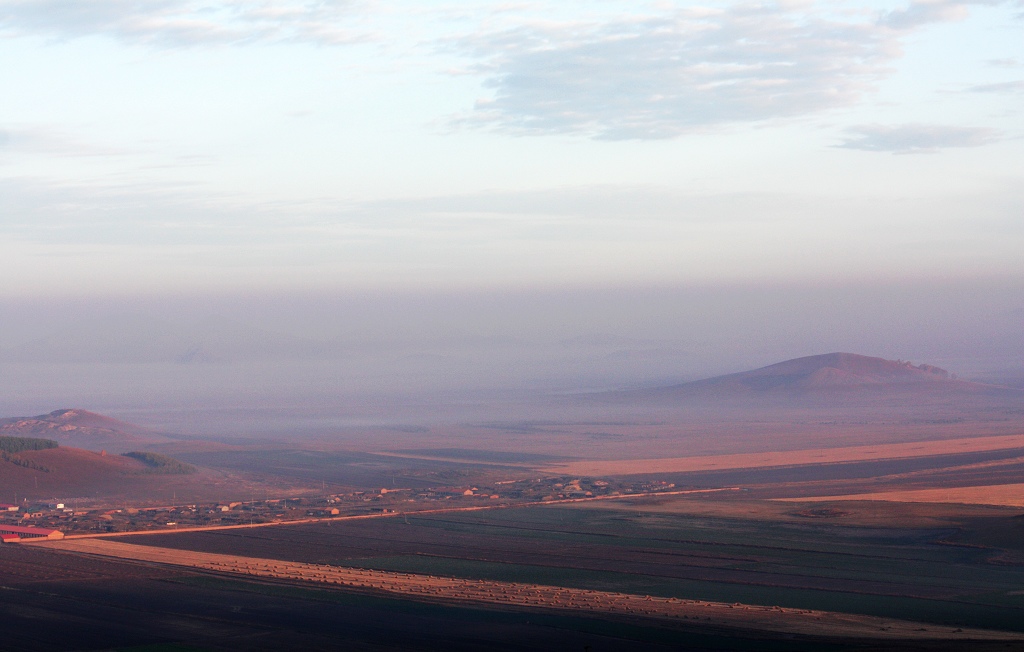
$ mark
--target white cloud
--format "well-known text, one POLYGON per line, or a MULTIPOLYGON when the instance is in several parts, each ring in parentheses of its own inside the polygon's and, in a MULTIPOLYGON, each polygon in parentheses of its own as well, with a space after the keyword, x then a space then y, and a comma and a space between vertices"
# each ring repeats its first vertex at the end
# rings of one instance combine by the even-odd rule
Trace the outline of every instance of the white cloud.
POLYGON ((967 89, 968 92, 1001 94, 1004 93, 1015 93, 1024 92, 1024 80, 1016 80, 1006 82, 992 83, 973 86, 967 89))
POLYGON ((477 287, 532 284, 605 283, 802 278, 869 278, 913 270, 921 274, 1010 274, 1020 271, 1021 189, 1014 183, 961 193, 943 187, 933 196, 872 196, 861 193, 822 196, 786 193, 730 193, 692 194, 658 186, 591 186, 502 193, 485 192, 402 200, 353 202, 328 200, 269 204, 246 196, 211 193, 209 188, 167 184, 71 185, 26 177, 0 180, 0 259, 4 259, 5 283, 0 293, 133 290, 146 288, 289 287, 477 287))
POLYGON ((851 135, 839 147, 858 150, 888 152, 898 154, 934 153, 946 148, 977 147, 999 141, 1001 134, 994 129, 921 124, 905 124, 896 126, 874 125, 864 125, 852 127, 846 131, 851 135))
POLYGON ((1021 67, 1021 62, 1014 58, 1011 58, 1006 58, 991 59, 984 61, 987 65, 998 68, 1014 68, 1021 67))
POLYGON ((487 86, 494 89, 494 97, 478 102, 471 121, 519 133, 575 133, 608 139, 665 138, 719 124, 756 121, 804 114, 856 101, 879 75, 891 52, 884 31, 872 26, 814 20, 804 21, 774 8, 734 8, 724 11, 708 12, 686 11, 666 17, 636 21, 626 19, 606 24, 514 29, 500 34, 485 34, 463 43, 486 62, 482 69, 489 73, 487 86))
POLYGON ((898 29, 911 29, 928 23, 956 21, 965 19, 969 13, 968 5, 973 4, 996 4, 996 2, 965 2, 961 0, 933 0, 911 2, 907 7, 884 12, 881 22, 886 25, 898 29))
POLYGON ((455 123, 482 126, 519 134, 576 134, 605 139, 639 139, 666 138, 725 125, 791 118, 855 103, 891 72, 890 64, 900 56, 902 40, 910 29, 927 23, 960 19, 966 10, 965 2, 913 2, 904 9, 876 15, 828 16, 806 6, 783 4, 736 4, 723 9, 692 8, 639 18, 626 17, 600 22, 533 25, 477 34, 456 43, 456 47, 478 59, 477 70, 486 76, 485 88, 493 89, 493 96, 479 100, 471 113, 458 118, 455 123))
MULTIPOLYGON (((20 156, 35 155, 70 157, 119 156, 129 152, 108 147, 104 147, 89 143, 60 130, 48 127, 30 127, 13 129, 0 129, 0 154, 11 153, 20 156)), ((4 162, 4 158, 0 158, 0 163, 4 162)))
POLYGON ((59 39, 67 39, 95 35, 102 35, 133 43, 151 44, 166 47, 185 47, 204 44, 232 44, 258 42, 307 41, 325 44, 345 43, 362 39, 361 35, 345 27, 344 20, 354 12, 356 3, 352 0, 238 0, 231 2, 210 3, 196 0, 0 0, 0 34, 15 35, 39 34, 59 39))
POLYGON ((685 221, 698 223, 749 220, 757 205, 763 219, 774 199, 758 194, 735 193, 730 200, 720 196, 694 198, 666 188, 647 186, 589 186, 513 192, 488 192, 394 200, 351 202, 325 199, 268 204, 237 196, 211 193, 201 188, 168 184, 65 184, 39 178, 0 178, 0 214, 8 217, 0 223, 0 238, 7 236, 29 241, 123 245, 135 243, 160 244, 170 248, 204 243, 230 248, 234 246, 324 244, 358 238, 391 240, 482 237, 481 232, 500 238, 581 239, 580 227, 596 228, 685 221))
MULTIPOLYGON (((1007 0, 912 0, 906 7, 885 12, 882 16, 881 22, 891 27, 899 29, 911 29, 931 23, 960 21, 968 17, 970 6, 985 6, 992 7, 1007 4, 1007 0)), ((1020 0, 1011 0, 1010 4, 1018 6, 1024 6, 1024 2, 1020 0)))

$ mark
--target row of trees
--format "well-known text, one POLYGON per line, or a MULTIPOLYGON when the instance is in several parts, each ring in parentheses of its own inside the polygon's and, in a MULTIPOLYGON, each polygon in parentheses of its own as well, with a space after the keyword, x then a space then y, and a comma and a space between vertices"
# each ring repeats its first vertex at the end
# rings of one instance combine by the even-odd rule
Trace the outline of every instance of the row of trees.
POLYGON ((4 436, 0 436, 0 452, 11 453, 17 453, 25 451, 31 451, 57 448, 60 445, 56 441, 47 439, 4 436))
POLYGON ((59 446, 58 442, 49 439, 2 436, 0 440, 0 461, 10 463, 22 467, 46 473, 50 472, 50 468, 31 460, 16 455, 16 453, 57 448, 59 446))
POLYGON ((196 472, 196 467, 180 461, 168 456, 155 453, 135 451, 124 453, 123 456, 135 459, 143 463, 149 468, 147 472, 162 474, 190 474, 196 472))

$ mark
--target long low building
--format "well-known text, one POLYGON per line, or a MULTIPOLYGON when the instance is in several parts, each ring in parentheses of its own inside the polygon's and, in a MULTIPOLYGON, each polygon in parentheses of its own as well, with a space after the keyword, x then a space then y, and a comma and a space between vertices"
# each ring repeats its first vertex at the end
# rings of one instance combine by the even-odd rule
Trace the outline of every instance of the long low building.
POLYGON ((65 538, 63 532, 58 530, 23 526, 19 526, 0 524, 0 541, 5 542, 14 542, 23 539, 29 539, 42 538, 54 540, 65 538))

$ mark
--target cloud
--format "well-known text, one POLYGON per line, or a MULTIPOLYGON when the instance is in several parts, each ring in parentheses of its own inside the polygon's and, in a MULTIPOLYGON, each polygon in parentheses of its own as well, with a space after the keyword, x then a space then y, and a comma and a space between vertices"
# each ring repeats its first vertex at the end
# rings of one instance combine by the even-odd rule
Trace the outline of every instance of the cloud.
MULTIPOLYGON (((472 114, 457 119, 456 123, 480 125, 520 134, 574 133, 605 139, 666 138, 721 125, 787 118, 852 104, 889 72, 886 65, 900 54, 899 39, 903 33, 886 23, 921 23, 923 16, 854 22, 798 13, 777 5, 735 5, 722 10, 690 9, 653 17, 619 19, 601 23, 517 27, 502 32, 478 34, 455 45, 481 61, 477 69, 488 77, 485 86, 493 90, 493 97, 478 101, 472 114)), ((929 13, 929 20, 949 19, 950 12, 929 13)))
POLYGON ((671 189, 644 185, 597 185, 503 192, 487 192, 359 202, 326 199, 268 203, 254 201, 244 196, 212 192, 201 186, 173 184, 60 183, 39 178, 0 178, 0 237, 52 243, 107 245, 156 245, 170 249, 200 245, 233 248, 281 247, 286 242, 296 247, 333 246, 349 242, 426 242, 451 241, 484 243, 509 241, 616 240, 643 238, 645 230, 673 223, 707 224, 772 219, 785 214, 790 205, 780 205, 778 198, 758 193, 692 196, 671 189))
POLYGON ((910 29, 931 23, 959 21, 965 19, 969 14, 968 4, 997 4, 993 2, 965 2, 961 0, 933 0, 911 2, 906 8, 891 10, 884 13, 880 22, 885 25, 898 29, 910 29))
POLYGON ((1022 190, 1009 182, 963 194, 948 185, 922 191, 835 194, 770 192, 697 194, 656 186, 568 186, 545 190, 474 193, 393 200, 349 201, 311 198, 293 202, 265 202, 244 193, 215 193, 206 185, 83 182, 75 185, 25 177, 0 179, 0 256, 6 263, 2 294, 145 291, 160 289, 207 292, 217 288, 404 288, 517 287, 554 284, 619 285, 640 282, 701 282, 713 280, 899 277, 911 268, 916 274, 1011 275, 1020 270, 1022 190), (878 232, 888 234, 880 248, 878 232))
MULTIPOLYGON (((124 156, 128 151, 95 145, 59 130, 48 127, 30 127, 14 129, 0 129, 0 155, 8 153, 20 156, 35 155, 66 157, 124 156)), ((4 162, 4 158, 0 158, 0 163, 4 162)))
MULTIPOLYGON (((984 6, 991 7, 1006 4, 1008 0, 914 0, 903 8, 883 12, 880 23, 896 29, 911 29, 932 23, 961 21, 968 18, 970 6, 984 6)), ((1019 0, 1013 0, 1010 4, 1023 5, 1019 0)))
POLYGON ((1017 80, 1007 82, 993 83, 973 86, 966 89, 968 92, 981 93, 991 93, 995 94, 1024 92, 1024 80, 1017 80))
POLYGON ((360 40, 362 36, 344 27, 343 21, 355 12, 355 2, 351 0, 237 0, 233 2, 208 3, 200 0, 0 0, 0 34, 21 36, 38 34, 62 40, 95 35, 101 35, 127 42, 172 47, 186 47, 207 44, 234 44, 260 42, 303 41, 330 45, 360 40))
POLYGON ((902 40, 915 28, 927 23, 963 19, 970 4, 999 4, 1001 0, 966 2, 942 0, 935 2, 913 2, 902 9, 879 14, 827 15, 814 6, 801 3, 735 4, 722 9, 688 8, 641 16, 624 16, 601 21, 522 25, 501 31, 487 31, 453 42, 455 49, 478 60, 475 70, 483 75, 491 96, 477 101, 472 111, 453 120, 455 124, 489 128, 522 135, 573 134, 602 139, 657 139, 737 124, 792 118, 853 104, 891 72, 890 64, 901 55, 902 40))
POLYGON ((986 64, 993 67, 1002 68, 1016 68, 1021 66, 1021 62, 1014 58, 998 58, 994 59, 989 59, 985 61, 986 64))
POLYGON ((872 125, 855 126, 847 130, 850 135, 847 140, 838 146, 842 148, 870 151, 890 152, 896 154, 908 154, 935 153, 941 149, 950 148, 976 147, 996 142, 1001 139, 1001 134, 994 129, 920 124, 905 124, 896 126, 872 125))

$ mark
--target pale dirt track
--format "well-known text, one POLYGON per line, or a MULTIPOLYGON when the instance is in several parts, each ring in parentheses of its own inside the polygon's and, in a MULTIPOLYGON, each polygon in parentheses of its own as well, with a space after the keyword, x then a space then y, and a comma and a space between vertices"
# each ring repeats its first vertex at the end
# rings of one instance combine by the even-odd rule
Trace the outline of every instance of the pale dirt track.
POLYGON ((623 460, 594 460, 547 466, 542 470, 554 474, 588 476, 598 476, 701 471, 732 469, 776 467, 817 464, 897 459, 1024 448, 1024 434, 1013 435, 847 447, 689 457, 623 460))
POLYGON ((136 545, 97 539, 77 539, 33 544, 58 551, 185 567, 207 571, 274 580, 310 583, 317 586, 397 594, 404 598, 447 603, 495 605, 514 608, 553 609, 568 612, 650 618, 742 629, 839 637, 886 639, 1021 640, 1024 634, 972 629, 960 629, 867 616, 777 607, 719 603, 520 583, 473 580, 234 556, 136 545))
POLYGON ((1024 507, 1024 484, 1014 484, 922 489, 840 495, 774 499, 781 502, 865 501, 939 503, 968 504, 1019 507, 1024 507))

